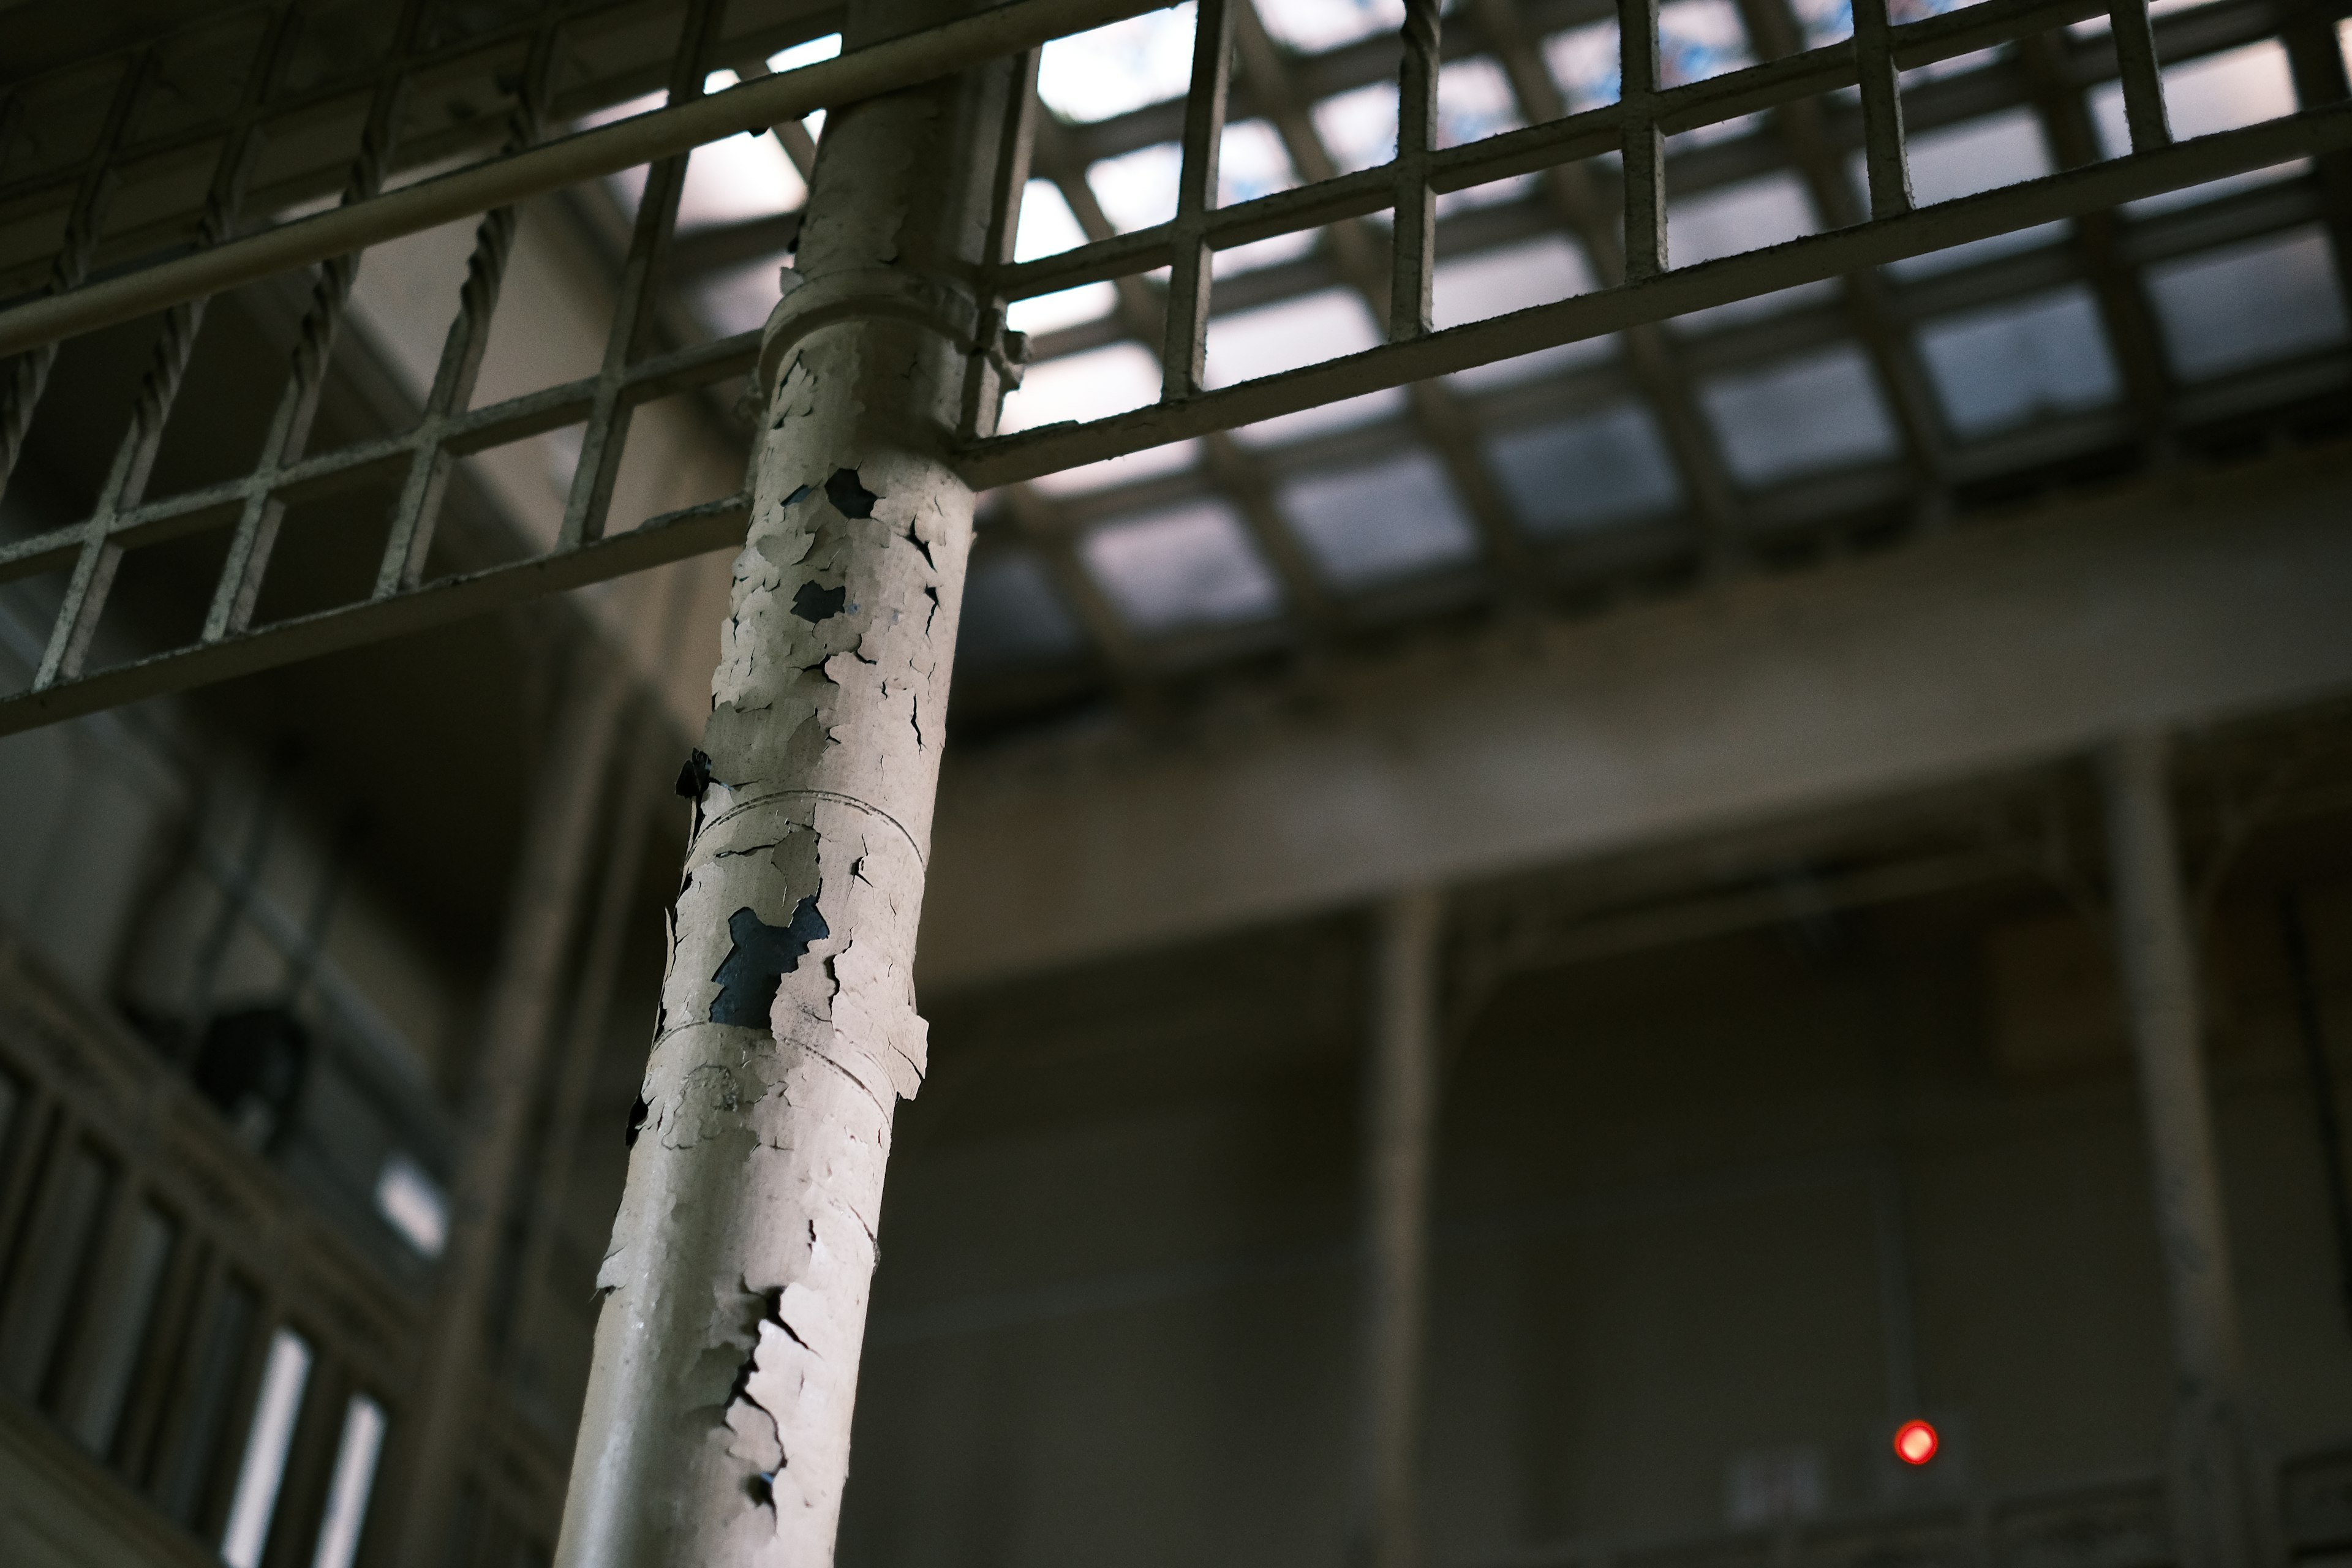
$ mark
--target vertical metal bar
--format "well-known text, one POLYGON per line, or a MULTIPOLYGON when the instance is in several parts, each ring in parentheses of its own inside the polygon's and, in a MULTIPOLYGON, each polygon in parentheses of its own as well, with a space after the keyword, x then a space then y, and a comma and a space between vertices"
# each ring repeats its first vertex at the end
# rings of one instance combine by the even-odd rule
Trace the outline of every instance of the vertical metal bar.
MULTIPOLYGON (((2352 81, 2336 20, 2323 7, 2297 6, 2286 16, 2279 35, 2287 50, 2297 108, 2306 110, 2340 102, 2352 96, 2352 81)), ((2322 154, 2315 162, 2338 289, 2346 300, 2352 300, 2352 153, 2322 154)))
POLYGON ((353 1387, 352 1378, 324 1336, 306 1336, 311 1339, 313 1361, 297 1410, 293 1436, 281 1475, 261 1568, 304 1568, 311 1563, 323 1514, 344 1407, 353 1387))
POLYGON ((577 1151, 587 1099, 608 1040, 611 1007, 624 951, 636 910, 653 813, 667 778, 645 760, 660 725, 649 711, 629 726, 617 750, 624 773, 609 827, 599 849, 604 860, 592 921, 579 966, 583 986, 570 1006, 561 1036, 564 1055, 553 1076, 547 1127, 530 1193, 516 1269, 514 1300, 501 1352, 510 1377, 520 1373, 546 1298, 548 1269, 577 1151))
POLYGON ((1620 31, 1620 114, 1623 184, 1625 276, 1631 281, 1655 276, 1669 267, 1664 135, 1657 123, 1660 58, 1657 0, 1617 0, 1620 31))
POLYGON ((2169 146, 2172 140, 2147 0, 2118 0, 2110 9, 2111 35, 2116 53, 2132 151, 2137 153, 2169 146))
MULTIPOLYGON (((654 315, 658 272, 667 253, 691 153, 650 164, 632 230, 595 391, 556 545, 559 552, 601 538, 623 456, 634 405, 624 397, 626 373, 638 344, 654 315)), ((711 0, 691 0, 670 68, 669 102, 674 104, 702 97, 707 59, 721 11, 711 0)))
MULTIPOLYGON (((447 423, 467 410, 488 347, 493 318, 519 223, 519 207, 509 205, 485 213, 478 226, 458 302, 417 428, 416 444, 386 538, 372 596, 378 599, 417 586, 422 579, 454 461, 444 445, 447 423)), ((520 84, 502 154, 510 154, 536 142, 542 133, 558 29, 551 19, 536 36, 520 84)))
POLYGON ((2160 735, 2137 732, 2111 742, 2101 756, 2117 969, 2122 978, 2139 1088, 2172 1342, 2170 1495, 2180 1568, 2251 1568, 2274 1562, 2275 1476, 2263 1474, 2252 1451, 2242 1367, 2236 1295, 2204 1061, 2197 963, 2171 807, 2168 743, 2160 735))
POLYGON ((1222 140, 1227 112, 1234 46, 1234 0, 1199 0, 1191 83, 1186 103, 1177 211, 1171 226, 1171 274, 1162 353, 1162 401, 1175 401, 1196 395, 1203 387, 1206 332, 1213 281, 1213 253, 1206 240, 1205 220, 1218 205, 1222 140))
POLYGON ((1428 1302, 1430 1196, 1439 1071, 1441 952, 1445 907, 1442 893, 1424 889, 1398 893, 1378 910, 1371 983, 1371 1033, 1362 1147, 1364 1254, 1362 1352, 1363 1447, 1360 1458, 1366 1537, 1360 1555, 1373 1568, 1413 1568, 1421 1556, 1416 1489, 1423 1349, 1428 1302))
MULTIPOLYGON (((1035 86, 1042 49, 1031 49, 1017 57, 1002 110, 1003 129, 988 196, 988 231, 982 253, 990 273, 1011 263, 1015 254, 1022 205, 1030 174, 1039 109, 1035 86)), ((968 358, 958 428, 967 441, 995 432, 1004 394, 1018 384, 1028 356, 1025 336, 1006 330, 1007 306, 1001 291, 992 283, 980 295, 975 341, 982 351, 968 358)))
POLYGON ((298 752, 290 746, 278 752, 256 795, 240 856, 225 877, 215 877, 221 901, 213 921, 193 958, 185 1003, 182 1049, 183 1060, 192 1061, 202 1044, 215 998, 221 966, 264 867, 278 822, 278 807, 299 764, 298 752))
POLYGON ((132 1390, 119 1424, 117 1449, 122 1471, 134 1486, 150 1491, 164 1420, 188 1355, 202 1285, 218 1257, 184 1210, 176 1215, 179 1235, 153 1316, 148 1347, 134 1375, 132 1390))
MULTIPOLYGON (((278 473, 302 456, 324 387, 335 340, 362 258, 362 252, 333 258, 320 266, 293 353, 289 378, 275 411, 225 559, 201 634, 202 643, 214 643, 248 629, 283 516, 284 504, 274 491, 278 473)), ((409 80, 407 71, 394 68, 381 78, 341 201, 346 207, 370 199, 380 191, 394 149, 409 80)), ((406 58, 426 8, 422 0, 410 0, 391 47, 394 59, 406 58)))
POLYGON ((1853 45, 1860 90, 1871 215, 1874 219, 1894 216, 1910 211, 1914 201, 1906 145, 1898 71, 1892 55, 1886 0, 1853 0, 1853 45))
MULTIPOLYGON (((86 531, 32 687, 37 691, 80 674, 122 554, 112 535, 121 516, 142 501, 210 298, 199 297, 168 309, 139 389, 131 424, 116 453, 86 531)), ((217 245, 233 232, 262 139, 258 121, 249 118, 223 146, 198 227, 198 246, 217 245)), ((290 12, 271 29, 247 79, 244 109, 264 101, 286 58, 292 31, 290 12)))
POLYGON ((44 1392, 45 1401, 68 1429, 89 1443, 85 1405, 100 1345, 98 1337, 110 1323, 111 1299, 122 1289, 132 1246, 132 1234, 143 1196, 136 1173, 110 1148, 118 1173, 92 1237, 82 1269, 82 1283, 71 1308, 70 1318, 58 1334, 44 1392))
POLYGON ((2280 917, 2289 980, 2313 1101, 2315 1133, 2322 1159, 2338 1271, 2338 1285, 2347 1325, 2352 1327, 2352 1192, 2347 1192, 2343 1133, 2337 1108, 2337 1088, 2325 1029, 2299 895, 2292 888, 2280 897, 2280 917))
POLYGON ((1429 162, 1440 141, 1439 99, 1440 0, 1406 0, 1406 17, 1400 34, 1402 51, 1399 81, 1398 132, 1392 231, 1393 238, 1388 335, 1392 342, 1423 335, 1431 330, 1435 238, 1435 198, 1429 183, 1429 162))
POLYGON ((431 1563, 446 1540, 456 1487, 475 1449, 467 1440, 469 1415, 484 1388, 486 1305, 502 1251, 524 1137, 537 1100, 567 974, 626 687, 621 671, 593 644, 575 656, 565 669, 552 731, 540 763, 528 830, 518 858, 480 1029, 483 1044, 461 1107, 458 1149, 449 1189, 449 1229, 418 1360, 420 1377, 400 1447, 400 1479, 385 1495, 405 1492, 399 1546, 402 1562, 431 1563))
MULTIPOLYGON (((93 151, 73 197, 65 235, 52 266, 47 293, 63 294, 80 285, 87 272, 117 179, 113 159, 137 103, 152 81, 156 67, 156 52, 152 48, 141 52, 127 66, 112 98, 93 151)), ((16 356, 0 390, 0 493, 5 493, 60 347, 54 340, 16 356)))
POLYGON ((26 1077, 24 1097, 16 1110, 5 1163, 0 1163, 0 1321, 6 1319, 14 1291, 23 1284, 23 1243, 37 1220, 38 1210, 35 1201, 43 1189, 49 1152, 59 1144, 67 1117, 50 1083, 26 1077))

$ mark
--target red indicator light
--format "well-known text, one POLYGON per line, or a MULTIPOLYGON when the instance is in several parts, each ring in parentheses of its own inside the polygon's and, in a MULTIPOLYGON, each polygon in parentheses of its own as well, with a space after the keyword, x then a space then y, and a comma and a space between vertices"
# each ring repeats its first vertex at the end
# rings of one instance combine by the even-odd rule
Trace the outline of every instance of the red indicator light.
POLYGON ((1924 1466, 1933 1459, 1939 1447, 1939 1436, 1935 1427, 1927 1421, 1915 1419, 1905 1423, 1895 1430, 1892 1444, 1896 1457, 1906 1465, 1916 1467, 1924 1466))

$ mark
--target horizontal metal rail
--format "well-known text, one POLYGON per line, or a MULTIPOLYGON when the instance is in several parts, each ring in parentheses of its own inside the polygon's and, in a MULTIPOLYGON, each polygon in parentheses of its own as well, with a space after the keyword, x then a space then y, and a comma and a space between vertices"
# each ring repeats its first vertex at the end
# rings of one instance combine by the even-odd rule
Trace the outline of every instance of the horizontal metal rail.
MULTIPOLYGON (((124 510, 110 521, 103 541, 126 550, 158 543, 219 525, 255 497, 268 496, 290 505, 319 500, 397 474, 412 461, 425 432, 421 426, 396 434, 307 457, 278 469, 256 472, 124 510)), ((527 394, 442 419, 436 433, 441 448, 454 458, 465 457, 582 422, 592 413, 598 380, 588 377, 527 394)), ((757 331, 697 345, 632 366, 620 380, 630 403, 644 403, 740 374, 757 360, 757 331)), ((78 522, 0 544, 0 584, 67 566, 89 540, 89 523, 78 522)))
POLYGON ((979 60, 1024 49, 1156 8, 1161 0, 1013 0, 965 18, 477 163, 449 174, 0 312, 0 355, 16 353, 479 214, 556 189, 691 152, 698 146, 937 79, 979 60))
POLYGON ((538 598, 740 544, 748 525, 748 497, 741 493, 652 519, 633 529, 571 548, 428 583, 399 594, 320 611, 215 642, 168 651, 51 687, 0 700, 0 737, 145 698, 241 676, 478 616, 538 598))

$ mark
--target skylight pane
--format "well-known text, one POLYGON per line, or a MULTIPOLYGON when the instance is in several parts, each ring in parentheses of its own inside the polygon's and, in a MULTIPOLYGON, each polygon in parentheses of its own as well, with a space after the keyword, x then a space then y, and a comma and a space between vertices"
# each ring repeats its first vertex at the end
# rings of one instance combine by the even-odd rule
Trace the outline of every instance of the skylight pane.
POLYGON ((1404 17, 1403 0, 1263 0, 1257 8, 1268 34, 1296 51, 1306 54, 1320 53, 1382 32, 1393 32, 1402 27, 1404 17))
POLYGON ((1582 250, 1563 237, 1554 235, 1507 247, 1439 261, 1433 284, 1434 325, 1440 330, 1588 292, 1595 287, 1595 280, 1582 250))
POLYGON ((1000 429, 1010 432, 1063 421, 1097 418, 1157 402, 1160 388, 1160 370, 1157 359, 1140 345, 1129 341, 1029 366, 1020 387, 1007 396, 1000 429))
POLYGON ((1660 85, 1669 88, 1705 79, 1756 63, 1733 0, 1675 0, 1659 8, 1660 85))
POLYGON ((1365 468, 1298 479, 1282 488, 1281 507, 1324 575, 1339 588, 1356 588, 1469 559, 1476 554, 1477 538, 1434 457, 1416 449, 1365 468))
POLYGON ((1078 123, 1096 121, 1182 96, 1189 86, 1194 31, 1194 5, 1188 0, 1183 4, 1053 41, 1045 46, 1039 63, 1038 93, 1040 100, 1062 119, 1078 123))
MULTIPOLYGON (((1537 240, 1440 261, 1433 280, 1433 321, 1439 330, 1546 303, 1591 290, 1596 284, 1582 249, 1560 236, 1547 236, 1537 240)), ((1606 359, 1616 352, 1614 334, 1539 350, 1454 374, 1445 378, 1450 384, 1471 389, 1513 384, 1578 365, 1606 359)))
POLYGON ((1210 325, 1207 344, 1207 375, 1211 386, 1224 386, 1373 347, 1381 341, 1379 327, 1360 298, 1347 289, 1330 289, 1280 303, 1215 318, 1210 325))
POLYGON ((1442 67, 1439 73, 1439 137, 1441 146, 1461 145, 1523 126, 1507 75, 1497 62, 1486 56, 1453 61, 1442 67))
POLYGON ((1721 376, 1702 387, 1701 399, 1735 477, 1747 485, 1759 486, 1894 454, 1896 437, 1862 351, 1852 345, 1840 345, 1752 371, 1721 376))
MULTIPOLYGON (((1740 182, 1673 202, 1669 211, 1669 255, 1672 267, 1688 267, 1814 234, 1819 226, 1809 193, 1795 174, 1781 173, 1740 182)), ((1697 332, 1771 315, 1836 295, 1835 280, 1821 280, 1731 301, 1675 318, 1670 325, 1678 332, 1697 332)))
MULTIPOLYGON (((2049 174, 2054 166, 2036 116, 2032 110, 2020 108, 1906 138, 1916 202, 1923 207, 2049 174)), ((2062 220, 1993 237, 1891 263, 1887 270, 1903 278, 1934 273, 2051 243, 2068 232, 2062 220)), ((1857 194, 1867 191, 1862 152, 1853 153, 1851 173, 1857 194)))
POLYGON ((1685 267, 1811 235, 1819 228, 1810 197, 1796 174, 1781 173, 1724 186, 1674 202, 1669 214, 1670 260, 1673 267, 1685 267))
POLYGON ((1240 623, 1263 618, 1276 612, 1281 600, 1278 586, 1233 508, 1220 501, 1203 500, 1097 528, 1080 543, 1081 557, 1121 614, 1138 630, 1150 635, 1192 626, 1240 623))
POLYGON ((1793 9, 1800 22, 1809 47, 1817 47, 1838 42, 1853 35, 1852 0, 1795 0, 1793 9))
POLYGON ((1032 334, 1048 332, 1097 320, 1108 314, 1117 306, 1116 286, 1105 280, 1030 299, 1013 301, 1006 310, 1007 324, 1012 330, 1032 334))
MULTIPOLYGON (((2284 47, 2275 40, 2266 40, 2165 68, 2162 77, 2168 118, 2177 140, 2240 128, 2294 112, 2296 106, 2290 65, 2284 47)), ((2124 210, 2135 216, 2183 207, 2294 175, 2308 166, 2306 161, 2296 160, 2127 203, 2124 210)), ((2090 104, 2102 150, 2108 158, 2129 153, 2130 142, 2120 82, 2108 82, 2091 91, 2090 104)))
MULTIPOLYGON (((1295 187, 1299 182, 1285 144, 1273 126, 1262 119, 1229 122, 1222 138, 1219 171, 1219 205, 1233 205, 1295 187)), ((1223 277, 1294 259, 1312 250, 1318 238, 1312 230, 1275 236, 1218 251, 1213 260, 1213 275, 1223 277)))
POLYGON ((2346 310, 2335 279, 2334 260, 2326 233, 2313 226, 2148 268, 2147 282, 2173 366, 2186 380, 2206 378, 2340 342, 2347 334, 2346 310))
POLYGON ((1544 58, 1571 111, 1582 111, 1618 101, 1622 91, 1618 27, 1614 21, 1604 21, 1559 33, 1544 41, 1544 58))
POLYGON ((1200 458, 1201 441, 1190 439, 1146 448, 1133 453, 1048 474, 1031 481, 1034 489, 1050 495, 1089 494, 1192 468, 1200 458))
POLYGON ((1014 260, 1026 261, 1064 252, 1087 243, 1087 235, 1060 189, 1050 180, 1039 178, 1029 180, 1024 189, 1015 238, 1014 260))
MULTIPOLYGON (((1334 288, 1277 304, 1211 319, 1207 339, 1207 384, 1213 387, 1226 386, 1370 348, 1381 342, 1379 327, 1359 295, 1334 288)), ((1388 389, 1268 420, 1235 433, 1244 443, 1264 445, 1365 423, 1402 406, 1402 391, 1388 389)))
POLYGON ((1618 50, 1614 21, 1598 22, 1556 34, 1543 39, 1543 65, 1552 68, 1552 79, 1559 87, 1559 96, 1569 100, 1569 110, 1580 110, 1618 101, 1623 85, 1618 79, 1618 50))
POLYGON ((1680 502, 1680 485, 1665 445, 1646 408, 1629 405, 1538 428, 1510 432, 1492 439, 1487 453, 1523 524, 1533 533, 1552 534, 1595 529, 1672 511, 1680 502))
POLYGON ((2073 286, 2016 304, 2007 304, 1928 322, 1920 329, 1921 350, 1952 430, 1965 439, 2027 425, 2041 416, 2074 413, 2111 404, 2120 389, 2117 374, 2101 326, 2096 305, 2086 287, 2073 286))
POLYGON ((1231 205, 1296 187, 1299 181, 1287 152, 1275 128, 1262 118, 1228 122, 1221 138, 1219 167, 1219 203, 1231 205))
POLYGON ((1318 101, 1311 110, 1315 128, 1339 173, 1351 173, 1391 162, 1396 154, 1398 89, 1393 82, 1377 82, 1318 101))
POLYGON ((1094 163, 1086 171, 1087 184, 1106 216, 1119 232, 1129 232, 1171 221, 1176 212, 1181 165, 1181 149, 1174 143, 1161 143, 1094 163))

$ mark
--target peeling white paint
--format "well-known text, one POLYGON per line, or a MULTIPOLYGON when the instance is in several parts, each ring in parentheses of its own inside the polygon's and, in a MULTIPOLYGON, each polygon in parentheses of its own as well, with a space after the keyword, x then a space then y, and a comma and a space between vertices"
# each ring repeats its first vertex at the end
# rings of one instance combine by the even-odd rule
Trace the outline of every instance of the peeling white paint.
POLYGON ((699 789, 626 1190, 599 1285, 606 1293, 558 1561, 567 1564, 822 1564, 832 1560, 894 1108, 924 1081, 928 1028, 916 1011, 912 966, 973 497, 943 460, 963 392, 976 310, 959 283, 975 252, 993 135, 986 100, 1010 75, 1008 67, 835 115, 797 263, 805 276, 772 321, 761 372, 771 399, 752 467, 750 535, 736 560, 704 742, 686 783, 699 789))

